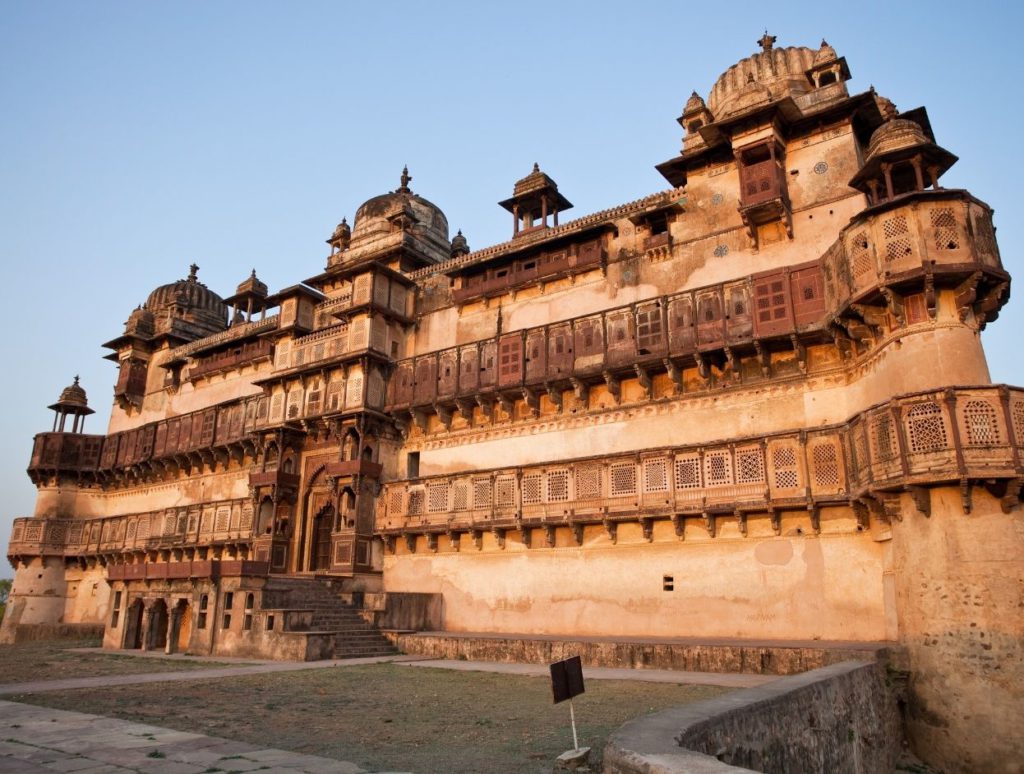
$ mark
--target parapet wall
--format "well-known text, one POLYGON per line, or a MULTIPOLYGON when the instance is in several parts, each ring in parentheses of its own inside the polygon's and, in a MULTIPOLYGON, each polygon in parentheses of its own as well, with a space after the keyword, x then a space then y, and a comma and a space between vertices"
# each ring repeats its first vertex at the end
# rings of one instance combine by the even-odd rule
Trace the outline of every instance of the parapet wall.
POLYGON ((848 661, 779 680, 763 686, 671 709, 628 722, 612 735, 604 751, 605 774, 670 774, 686 772, 716 773, 754 770, 764 772, 826 771, 831 772, 893 772, 903 737, 896 697, 880 664, 848 661))

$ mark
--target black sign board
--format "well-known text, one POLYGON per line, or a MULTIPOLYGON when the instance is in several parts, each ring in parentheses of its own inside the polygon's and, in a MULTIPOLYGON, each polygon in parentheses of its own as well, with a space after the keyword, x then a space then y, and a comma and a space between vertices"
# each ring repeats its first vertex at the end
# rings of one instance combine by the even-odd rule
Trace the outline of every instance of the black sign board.
POLYGON ((559 703, 584 693, 584 686, 581 660, 579 655, 565 660, 550 664, 554 703, 559 703))

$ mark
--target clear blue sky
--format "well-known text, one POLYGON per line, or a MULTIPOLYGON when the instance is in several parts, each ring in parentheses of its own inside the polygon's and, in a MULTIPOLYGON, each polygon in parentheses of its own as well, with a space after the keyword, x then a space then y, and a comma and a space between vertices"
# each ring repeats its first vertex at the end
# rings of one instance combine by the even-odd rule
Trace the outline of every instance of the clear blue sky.
MULTIPOLYGON (((32 513, 34 490, 24 473, 34 434, 52 425, 47 407, 78 372, 97 412, 87 429, 105 428, 115 374, 99 345, 119 334, 129 313, 156 286, 184 277, 192 260, 201 266, 200 279, 225 296, 254 268, 273 290, 320 272, 326 259, 325 237, 365 199, 396 187, 403 163, 409 165, 415 191, 438 204, 475 249, 509 237, 510 217, 496 205, 537 160, 576 206, 570 218, 667 188, 653 166, 679 152, 681 131, 675 121, 692 89, 705 94, 722 70, 753 51, 766 26, 782 45, 818 46, 823 36, 850 62, 853 92, 875 87, 903 109, 927 105, 938 142, 961 157, 943 183, 968 189, 994 207, 1004 265, 1017 272, 1022 241, 1020 137, 1022 88, 1016 75, 1022 14, 1008 3, 835 3, 523 2, 517 3, 7 2, 0 4, 0 252, 8 296, 2 307, 6 370, 2 384, 0 544, 6 548, 11 518, 32 513)), ((994 381, 1024 384, 1017 338, 1024 329, 1024 305, 1017 299, 984 334, 994 381)))

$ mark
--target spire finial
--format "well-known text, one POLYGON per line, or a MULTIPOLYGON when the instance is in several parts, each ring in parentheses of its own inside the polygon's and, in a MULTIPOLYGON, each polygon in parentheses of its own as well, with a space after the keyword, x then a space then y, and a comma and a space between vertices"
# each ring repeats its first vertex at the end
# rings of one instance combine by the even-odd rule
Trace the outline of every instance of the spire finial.
POLYGON ((197 273, 200 267, 194 262, 189 266, 189 275, 188 279, 193 282, 197 280, 197 273))
POLYGON ((535 173, 539 173, 540 171, 539 164, 536 162, 534 162, 532 171, 535 173))
POLYGON ((79 385, 79 379, 80 379, 79 375, 76 374, 74 377, 74 385, 77 386, 79 385))
POLYGON ((402 193, 410 193, 409 184, 413 178, 408 173, 407 165, 404 166, 400 180, 400 186, 398 191, 402 193))
POLYGON ((769 35, 769 34, 766 28, 764 34, 757 42, 765 53, 771 50, 776 40, 776 36, 769 35))

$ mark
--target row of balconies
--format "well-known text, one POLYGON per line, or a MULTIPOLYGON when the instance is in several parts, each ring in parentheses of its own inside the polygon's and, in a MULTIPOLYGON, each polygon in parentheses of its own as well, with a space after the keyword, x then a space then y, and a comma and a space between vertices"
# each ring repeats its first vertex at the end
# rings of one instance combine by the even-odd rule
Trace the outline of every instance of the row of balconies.
POLYGON ((967 481, 1016 481, 1023 475, 1019 451, 1024 434, 1024 390, 1001 387, 978 387, 907 395, 868 410, 844 425, 732 442, 554 462, 541 465, 464 472, 386 484, 377 504, 376 530, 384 534, 437 532, 511 526, 646 519, 805 507, 855 500, 912 487, 967 481))
POLYGON ((821 260, 658 298, 421 355, 399 361, 389 383, 387 406, 393 410, 423 408, 508 388, 565 386, 574 379, 598 378, 607 370, 636 368, 674 371, 687 358, 702 366, 703 353, 722 353, 721 362, 731 360, 735 351, 748 350, 763 359, 771 347, 797 346, 797 338, 842 335, 830 322, 851 314, 847 327, 856 334, 868 330, 893 307, 896 320, 904 314, 902 292, 922 303, 918 322, 924 320, 926 304, 933 312, 935 286, 977 282, 983 286, 957 296, 991 305, 992 298, 980 301, 988 291, 1007 280, 996 255, 989 210, 962 192, 939 191, 909 196, 902 206, 855 219, 821 260), (861 307, 850 310, 852 303, 883 303, 875 317, 861 307), (908 255, 889 249, 895 238, 908 255))

